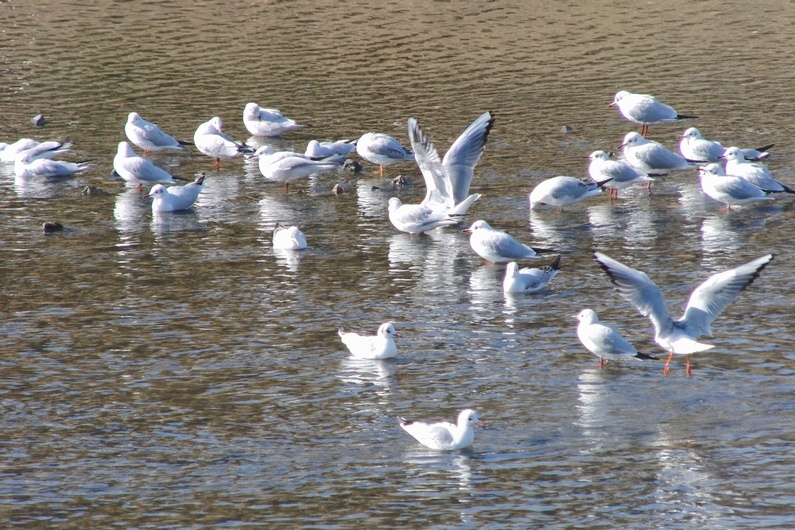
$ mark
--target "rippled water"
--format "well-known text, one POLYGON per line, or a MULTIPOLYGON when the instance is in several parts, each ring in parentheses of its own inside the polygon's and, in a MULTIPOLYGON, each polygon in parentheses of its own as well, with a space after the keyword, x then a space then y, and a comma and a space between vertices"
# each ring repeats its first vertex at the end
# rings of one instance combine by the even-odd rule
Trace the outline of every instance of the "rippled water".
MULTIPOLYGON (((652 93, 693 115, 704 135, 746 147, 776 142, 770 166, 779 179, 795 185, 791 36, 795 7, 771 1, 745 3, 703 2, 547 3, 337 2, 98 2, 0 2, 2 139, 67 137, 75 142, 75 159, 92 159, 93 170, 62 183, 16 182, 9 167, 0 169, 0 275, 3 285, 0 344, 0 510, 5 526, 126 527, 357 527, 476 528, 578 527, 693 528, 788 527, 795 525, 793 303, 792 199, 725 212, 702 194, 692 172, 676 173, 657 182, 652 198, 639 190, 622 192, 618 203, 598 198, 566 210, 528 213, 527 194, 541 179, 559 174, 585 176, 588 152, 615 147, 632 127, 607 106, 618 89, 652 93), (491 109, 498 117, 472 188, 483 194, 467 220, 482 218, 529 243, 561 250, 563 269, 547 291, 530 296, 503 296, 501 266, 486 265, 470 250, 465 234, 451 228, 415 238, 396 233, 385 217, 386 200, 394 194, 417 203, 425 193, 422 184, 393 192, 371 173, 322 177, 298 184, 289 194, 262 180, 256 167, 234 159, 215 172, 199 153, 151 156, 154 161, 186 179, 207 171, 208 183, 193 212, 153 218, 142 193, 109 176, 127 113, 134 110, 185 140, 199 123, 219 114, 231 135, 246 140, 241 108, 252 100, 312 126, 272 142, 302 151, 308 139, 352 138, 375 129, 406 140, 405 119, 415 115, 442 152, 477 115, 491 109), (715 350, 694 357, 694 376, 686 379, 680 358, 665 379, 659 362, 601 369, 577 340, 572 314, 590 306, 644 351, 662 354, 651 341, 648 322, 623 301, 590 257, 596 249, 643 269, 664 288, 674 313, 705 276, 772 251, 778 255, 761 276, 713 325, 715 350), (464 407, 474 407, 487 425, 471 450, 442 455, 421 448, 398 427, 396 417, 452 419, 464 407), (351 359, 335 333, 339 324, 370 332, 390 318, 402 334, 397 361, 367 362, 351 359), (269 233, 276 221, 300 225, 311 246, 298 256, 273 251, 269 233), (66 231, 43 236, 41 223, 62 221, 66 231), (42 111, 49 124, 35 129, 29 118, 42 111), (336 197, 329 190, 340 180, 350 191, 336 197), (87 184, 101 193, 81 194, 87 184)), ((651 126, 651 137, 675 147, 678 125, 651 126)), ((404 164, 389 170, 422 182, 416 167, 404 164)))

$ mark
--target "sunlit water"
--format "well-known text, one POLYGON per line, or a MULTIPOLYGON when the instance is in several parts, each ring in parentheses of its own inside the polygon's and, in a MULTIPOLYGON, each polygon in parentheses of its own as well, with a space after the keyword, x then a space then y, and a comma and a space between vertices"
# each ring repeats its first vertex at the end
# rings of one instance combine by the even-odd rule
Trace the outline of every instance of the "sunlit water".
MULTIPOLYGON (((618 89, 652 93, 690 115, 706 136, 745 147, 776 143, 769 165, 780 180, 795 185, 791 37, 795 7, 777 2, 709 2, 556 3, 304 2, 83 3, 73 2, 0 3, 2 140, 68 138, 75 142, 74 160, 91 159, 92 170, 65 182, 18 182, 9 167, 0 169, 0 241, 2 292, 0 348, 0 512, 5 526, 130 527, 518 528, 537 527, 733 528, 795 526, 794 390, 792 198, 726 212, 701 193, 693 171, 675 173, 656 182, 651 198, 639 188, 622 191, 619 202, 599 197, 566 210, 528 213, 527 194, 541 179, 560 174, 586 176, 586 156, 595 149, 614 149, 632 126, 607 106, 618 89), (547 290, 530 296, 503 296, 503 266, 485 265, 456 228, 413 237, 395 232, 385 216, 389 196, 417 203, 424 194, 421 175, 410 163, 390 167, 389 178, 403 173, 416 184, 396 191, 372 173, 323 175, 285 190, 262 180, 256 166, 232 159, 216 172, 198 151, 150 158, 185 179, 207 172, 207 186, 192 212, 153 217, 143 194, 109 175, 127 113, 134 110, 185 140, 200 123, 219 114, 231 135, 246 141, 241 109, 251 100, 312 126, 270 142, 302 152, 308 140, 352 138, 375 129, 406 141, 405 119, 416 116, 442 153, 475 117, 489 109, 498 117, 472 187, 482 195, 466 221, 482 218, 528 243, 561 251, 563 269, 547 290), (644 270, 666 291, 673 314, 706 276, 773 251, 777 258, 713 325, 715 350, 693 357, 694 376, 686 379, 680 358, 665 379, 660 361, 602 369, 576 338, 573 314, 590 306, 645 352, 665 355, 651 340, 649 323, 619 297, 590 255, 597 249, 644 270), (443 455, 424 449, 399 428, 396 417, 452 419, 463 407, 473 407, 487 424, 472 449, 443 455), (352 359, 335 334, 339 324, 369 333, 389 319, 403 335, 396 361, 369 362, 352 359), (301 254, 275 252, 269 243, 275 222, 300 225, 311 246, 301 254), (65 231, 44 236, 44 221, 61 221, 65 231), (29 119, 41 111, 49 124, 35 129, 29 119), (330 190, 339 181, 349 190, 336 197, 330 190)), ((651 136, 674 149, 680 125, 651 126, 651 136)))

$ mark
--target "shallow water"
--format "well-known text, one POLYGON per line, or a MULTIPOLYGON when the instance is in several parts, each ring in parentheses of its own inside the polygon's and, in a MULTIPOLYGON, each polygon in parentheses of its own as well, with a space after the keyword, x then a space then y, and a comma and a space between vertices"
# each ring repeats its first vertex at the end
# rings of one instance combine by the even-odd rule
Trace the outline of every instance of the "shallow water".
MULTIPOLYGON (((626 131, 637 130, 607 106, 619 89, 650 93, 692 115, 704 135, 744 147, 776 143, 769 165, 779 179, 794 185, 790 40, 795 7, 759 1, 750 17, 744 3, 709 2, 549 3, 305 2, 195 2, 188 6, 154 3, 7 2, 0 4, 3 42, 0 140, 68 138, 75 142, 74 160, 92 159, 92 170, 65 182, 16 182, 9 167, 0 168, 0 276, 3 280, 0 345, 0 513, 7 526, 122 527, 322 527, 513 528, 544 527, 728 528, 794 526, 793 390, 793 199, 724 212, 701 192, 693 172, 678 172, 656 182, 651 198, 640 189, 622 191, 619 202, 598 197, 564 211, 528 212, 527 195, 541 179, 560 174, 585 177, 589 152, 618 145, 626 131), (207 172, 207 185, 193 211, 154 218, 142 193, 109 176, 127 113, 134 110, 181 139, 191 139, 196 125, 219 114, 231 135, 245 141, 241 109, 252 100, 312 126, 271 142, 301 151, 309 139, 353 138, 374 129, 406 141, 405 119, 415 115, 441 152, 485 109, 498 116, 471 189, 482 194, 466 221, 482 218, 528 243, 561 251, 563 269, 546 291, 529 296, 503 296, 502 267, 482 263, 458 229, 438 230, 420 238, 396 233, 384 214, 389 196, 416 203, 425 195, 418 169, 406 164, 390 167, 418 184, 394 191, 373 173, 329 175, 298 183, 289 193, 262 180, 255 165, 226 160, 218 172, 198 151, 150 158, 185 179, 207 172), (686 378, 681 358, 666 379, 660 361, 601 369, 576 338, 573 314, 590 306, 645 352, 664 355, 652 341, 649 322, 622 300, 590 256, 597 249, 645 271, 666 291, 673 314, 706 276, 773 251, 777 258, 713 325, 715 349, 693 358, 694 377, 686 378), (473 407, 487 424, 471 450, 442 455, 421 448, 399 428, 396 417, 452 419, 463 407, 473 407), (370 333, 388 319, 403 333, 396 361, 368 362, 351 359, 335 333, 339 324, 370 333), (269 234, 276 222, 300 225, 311 247, 298 255, 273 251, 269 234), (62 221, 65 231, 44 236, 41 223, 62 221), (28 119, 41 111, 49 123, 36 129, 28 119), (329 189, 342 180, 349 190, 336 197, 329 189)), ((674 149, 680 125, 659 125, 649 135, 674 149)))

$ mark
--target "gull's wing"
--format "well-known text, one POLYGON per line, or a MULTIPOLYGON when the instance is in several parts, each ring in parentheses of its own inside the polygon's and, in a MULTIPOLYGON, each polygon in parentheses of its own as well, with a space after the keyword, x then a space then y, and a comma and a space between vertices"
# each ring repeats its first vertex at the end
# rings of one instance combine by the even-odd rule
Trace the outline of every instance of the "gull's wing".
POLYGON ((420 127, 416 119, 412 117, 408 119, 408 135, 415 155, 415 159, 423 175, 426 186, 426 195, 421 204, 439 204, 444 209, 452 208, 455 204, 451 185, 446 176, 437 151, 420 127))
POLYGON ((648 316, 658 333, 670 326, 671 322, 663 294, 658 287, 645 273, 631 268, 599 252, 595 252, 594 257, 616 286, 620 295, 634 306, 643 316, 648 316))
POLYGON ((771 253, 738 267, 713 275, 693 291, 682 319, 688 328, 697 330, 702 334, 711 336, 710 323, 721 314, 732 301, 755 280, 766 266, 774 258, 771 253))
POLYGON ((458 204, 467 198, 475 167, 481 157, 489 134, 494 122, 494 116, 489 112, 485 112, 474 121, 458 138, 449 149, 445 155, 442 162, 453 196, 454 204, 458 204))

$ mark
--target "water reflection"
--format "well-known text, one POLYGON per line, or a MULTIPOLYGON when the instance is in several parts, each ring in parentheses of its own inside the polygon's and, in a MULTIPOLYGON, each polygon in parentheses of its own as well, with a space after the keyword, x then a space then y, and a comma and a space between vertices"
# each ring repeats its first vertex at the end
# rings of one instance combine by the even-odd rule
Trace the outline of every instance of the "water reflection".
POLYGON ((140 231, 144 223, 144 219, 151 215, 151 202, 145 198, 146 192, 135 188, 126 188, 117 194, 113 213, 117 230, 123 233, 140 231))
POLYGON ((600 245, 608 241, 618 238, 633 246, 646 246, 652 243, 658 236, 658 230, 654 223, 651 211, 646 208, 629 208, 625 206, 609 203, 588 207, 588 213, 595 241, 600 245))
POLYGON ((170 233, 206 230, 199 215, 194 209, 189 210, 172 212, 158 212, 153 214, 150 225, 152 232, 156 234, 156 241, 163 241, 162 237, 170 233))
POLYGON ((350 356, 343 359, 340 363, 340 368, 338 376, 343 382, 359 385, 371 385, 377 387, 379 395, 388 395, 396 381, 395 377, 397 364, 395 359, 377 360, 360 359, 350 356))
POLYGON ((434 293, 455 294, 465 283, 470 271, 469 263, 472 255, 466 236, 453 226, 449 229, 437 229, 418 236, 401 233, 395 234, 388 239, 388 258, 391 270, 395 272, 404 271, 410 272, 411 280, 416 283, 416 289, 425 296, 434 293))
POLYGON ((272 248, 273 255, 275 256, 277 265, 288 270, 289 271, 294 273, 298 272, 301 259, 306 250, 298 250, 286 249, 272 248))

